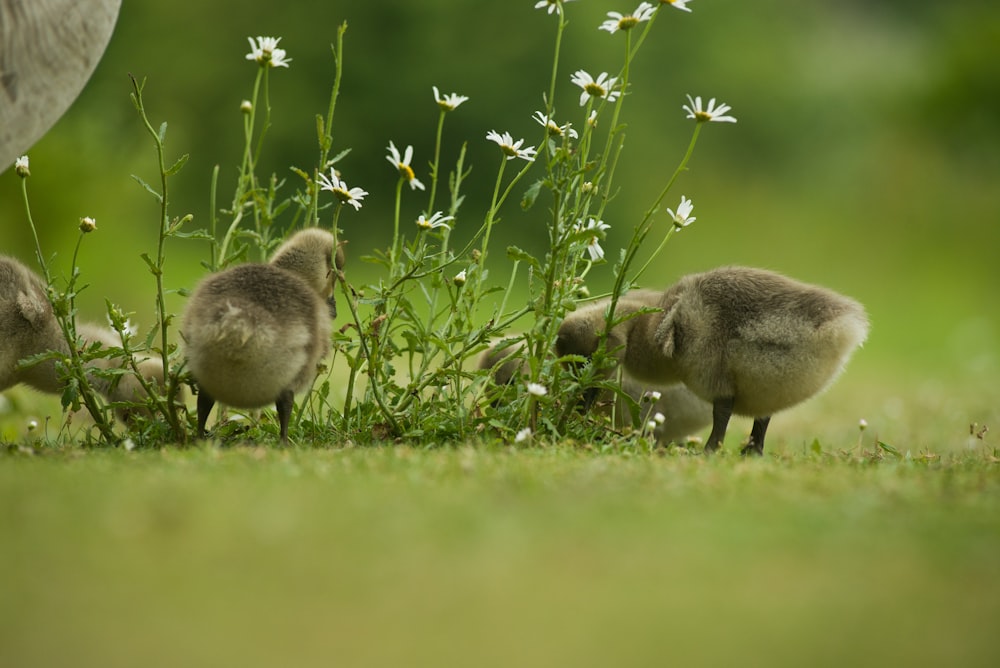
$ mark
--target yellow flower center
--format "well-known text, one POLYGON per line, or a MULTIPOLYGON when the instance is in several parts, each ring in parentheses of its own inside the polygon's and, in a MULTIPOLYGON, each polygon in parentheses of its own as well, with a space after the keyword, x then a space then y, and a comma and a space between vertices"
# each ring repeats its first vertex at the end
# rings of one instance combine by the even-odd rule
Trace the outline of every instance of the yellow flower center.
POLYGON ((604 97, 607 92, 605 88, 595 83, 589 83, 585 85, 584 89, 587 93, 593 97, 604 97))
POLYGON ((619 29, 624 30, 628 30, 632 28, 637 25, 639 21, 636 17, 632 16, 626 16, 619 20, 618 25, 619 29))
POLYGON ((399 163, 398 168, 400 173, 408 182, 411 181, 415 178, 415 174, 412 168, 408 165, 403 163, 399 163))

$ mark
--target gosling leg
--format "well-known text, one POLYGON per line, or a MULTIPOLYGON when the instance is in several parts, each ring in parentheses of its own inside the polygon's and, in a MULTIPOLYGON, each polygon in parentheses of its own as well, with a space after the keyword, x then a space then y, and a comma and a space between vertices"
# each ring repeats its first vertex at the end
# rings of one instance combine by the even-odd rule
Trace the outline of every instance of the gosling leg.
POLYGON ((741 455, 756 455, 763 456, 764 440, 766 431, 769 424, 770 416, 755 418, 748 444, 741 449, 741 455))
POLYGON ((713 403, 713 428, 711 433, 705 446, 705 453, 710 454, 719 448, 723 443, 735 401, 734 397, 717 398, 713 403))
POLYGON ((294 399, 294 393, 291 389, 286 389, 279 394, 275 404, 279 420, 280 436, 282 443, 288 444, 288 427, 293 407, 294 399))
POLYGON ((206 437, 206 426, 208 417, 215 404, 215 399, 208 394, 204 389, 199 387, 197 400, 198 436, 201 440, 206 437))

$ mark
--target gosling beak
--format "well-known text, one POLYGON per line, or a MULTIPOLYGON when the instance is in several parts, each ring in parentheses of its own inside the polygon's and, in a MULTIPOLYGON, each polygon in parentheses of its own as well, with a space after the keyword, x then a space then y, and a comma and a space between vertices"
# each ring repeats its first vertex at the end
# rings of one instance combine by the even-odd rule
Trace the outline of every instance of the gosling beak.
POLYGON ((331 295, 327 300, 329 310, 331 319, 336 318, 337 314, 337 309, 335 300, 334 296, 331 295))

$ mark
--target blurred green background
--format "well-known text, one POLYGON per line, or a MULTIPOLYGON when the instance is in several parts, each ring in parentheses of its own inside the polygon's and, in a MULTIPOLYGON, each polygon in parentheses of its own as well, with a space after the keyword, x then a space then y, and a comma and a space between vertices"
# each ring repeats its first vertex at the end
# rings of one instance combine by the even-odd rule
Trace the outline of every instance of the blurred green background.
MULTIPOLYGON (((676 166, 693 129, 681 109, 686 92, 730 103, 739 123, 706 126, 690 166, 666 201, 671 207, 682 194, 693 198, 698 221, 673 240, 644 282, 665 287, 680 274, 729 263, 757 265, 833 287, 866 303, 873 323, 871 338, 846 375, 855 386, 906 402, 917 382, 983 386, 980 403, 948 417, 959 422, 996 415, 1000 372, 1000 261, 1000 6, 990 2, 768 0, 753 3, 721 0, 692 3, 693 13, 669 11, 659 18, 632 71, 632 96, 625 108, 627 140, 617 179, 620 190, 604 219, 613 226, 606 247, 612 257, 676 166)), ((496 147, 483 138, 490 128, 538 143, 539 127, 530 119, 547 89, 556 19, 532 8, 534 3, 377 0, 365 3, 304 0, 280 5, 219 0, 205 4, 125 2, 109 49, 83 94, 47 136, 30 150, 32 207, 44 247, 67 272, 80 216, 95 216, 99 231, 85 240, 80 261, 88 288, 80 298, 84 315, 101 318, 105 296, 135 313, 140 326, 152 324, 155 285, 138 254, 156 251, 157 204, 129 176, 155 180, 153 149, 130 104, 128 73, 147 79, 146 104, 154 124, 166 119, 168 162, 187 152, 191 161, 171 183, 172 215, 195 214, 195 225, 207 225, 211 170, 221 164, 220 206, 229 199, 242 143, 240 101, 249 97, 256 66, 244 59, 249 35, 278 35, 292 60, 290 69, 271 71, 273 123, 260 171, 291 177, 290 165, 310 169, 317 157, 314 116, 325 111, 334 69, 330 46, 340 22, 348 21, 344 80, 336 120, 334 150, 354 149, 339 166, 349 184, 371 191, 361 212, 345 211, 340 223, 350 244, 349 280, 358 285, 377 278, 378 271, 355 259, 389 243, 396 174, 384 159, 387 142, 415 145, 417 174, 426 181, 437 114, 430 87, 472 98, 447 119, 442 165, 450 169, 462 141, 468 141, 472 173, 456 233, 460 237, 480 224, 500 159, 496 147)), ((596 30, 608 10, 629 11, 635 3, 571 2, 556 103, 559 121, 583 121, 570 74, 577 69, 618 72, 624 37, 596 30)), ((33 249, 13 169, 0 174, 0 251, 33 261, 33 249)), ((494 233, 495 276, 506 277, 502 248, 511 243, 541 250, 545 200, 532 212, 509 206, 494 233)), ((191 287, 202 272, 205 243, 178 240, 168 249, 167 287, 191 287)), ((426 203, 425 196, 404 196, 403 221, 412 220, 426 203)), ((612 269, 607 264, 591 272, 593 292, 608 288, 612 269)), ((179 313, 183 301, 174 296, 169 306, 179 313)))

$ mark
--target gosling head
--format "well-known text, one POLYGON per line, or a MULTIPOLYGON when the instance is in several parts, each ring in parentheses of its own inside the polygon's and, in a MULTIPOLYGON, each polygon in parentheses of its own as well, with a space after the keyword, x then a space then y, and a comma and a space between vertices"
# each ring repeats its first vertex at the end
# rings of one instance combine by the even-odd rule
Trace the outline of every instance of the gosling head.
POLYGON ((328 305, 331 318, 336 317, 336 304, 333 294, 337 271, 343 268, 345 261, 343 247, 337 244, 335 238, 330 232, 317 228, 307 228, 296 233, 280 246, 271 259, 271 264, 299 275, 319 294, 325 299, 328 305))

